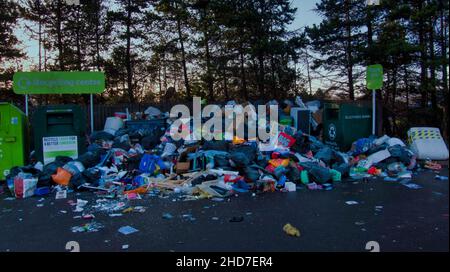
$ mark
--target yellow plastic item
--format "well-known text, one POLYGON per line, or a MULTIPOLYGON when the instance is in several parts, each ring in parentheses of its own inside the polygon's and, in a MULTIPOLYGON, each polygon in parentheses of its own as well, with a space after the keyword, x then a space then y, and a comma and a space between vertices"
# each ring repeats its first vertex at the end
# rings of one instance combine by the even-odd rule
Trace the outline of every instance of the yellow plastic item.
POLYGON ((122 213, 128 213, 133 211, 133 208, 131 207, 128 208, 123 210, 122 213))
POLYGON ((287 234, 291 236, 299 237, 300 235, 300 231, 289 223, 288 223, 284 225, 283 229, 285 232, 287 234))

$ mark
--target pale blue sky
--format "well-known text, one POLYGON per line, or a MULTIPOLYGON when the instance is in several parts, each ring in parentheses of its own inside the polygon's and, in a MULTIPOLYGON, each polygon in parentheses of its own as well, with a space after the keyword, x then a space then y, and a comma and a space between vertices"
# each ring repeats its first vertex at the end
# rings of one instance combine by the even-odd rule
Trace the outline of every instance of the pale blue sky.
MULTIPOLYGON (((320 17, 312 10, 315 8, 315 4, 320 0, 292 0, 291 2, 292 6, 297 8, 296 16, 294 21, 289 27, 290 30, 296 30, 312 24, 320 22, 320 17)), ((38 64, 38 44, 35 39, 31 39, 28 35, 24 33, 23 27, 18 27, 17 32, 18 36, 22 43, 22 47, 27 54, 29 60, 23 62, 25 70, 29 69, 30 64, 38 64)))
POLYGON ((292 6, 297 8, 297 11, 296 16, 294 22, 293 22, 290 27, 292 31, 293 30, 310 25, 314 24, 314 23, 318 24, 319 23, 321 18, 316 14, 313 10, 318 2, 320 1, 318 0, 292 0, 291 2, 292 6))

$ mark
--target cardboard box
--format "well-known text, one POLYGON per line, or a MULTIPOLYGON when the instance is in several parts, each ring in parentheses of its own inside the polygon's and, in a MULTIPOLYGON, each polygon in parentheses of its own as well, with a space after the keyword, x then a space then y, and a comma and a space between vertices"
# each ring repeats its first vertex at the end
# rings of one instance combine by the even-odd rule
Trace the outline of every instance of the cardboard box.
POLYGON ((188 162, 177 162, 176 167, 176 173, 179 174, 187 173, 189 171, 190 167, 190 161, 186 161, 188 162))
POLYGON ((322 122, 323 109, 321 109, 312 114, 312 116, 317 123, 319 124, 323 123, 322 122))

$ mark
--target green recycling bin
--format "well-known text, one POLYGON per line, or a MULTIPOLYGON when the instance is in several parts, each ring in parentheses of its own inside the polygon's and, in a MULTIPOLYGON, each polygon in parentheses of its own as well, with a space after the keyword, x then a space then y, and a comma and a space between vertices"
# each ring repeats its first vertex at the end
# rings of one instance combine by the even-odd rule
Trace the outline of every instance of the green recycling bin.
POLYGON ((44 163, 44 165, 54 161, 57 156, 67 156, 75 159, 86 151, 86 126, 87 124, 85 112, 77 105, 52 105, 37 108, 32 117, 32 123, 34 135, 34 139, 35 153, 38 160, 44 163))
POLYGON ((323 120, 323 135, 324 143, 332 147, 337 150, 344 151, 348 151, 351 147, 352 143, 358 139, 369 137, 372 133, 372 107, 370 102, 362 101, 351 101, 353 102, 333 103, 324 103, 323 120))
POLYGON ((23 112, 12 104, 0 102, 0 180, 4 180, 9 173, 10 169, 15 166, 21 166, 25 165, 26 158, 28 151, 28 139, 27 137, 28 133, 27 118, 23 112))

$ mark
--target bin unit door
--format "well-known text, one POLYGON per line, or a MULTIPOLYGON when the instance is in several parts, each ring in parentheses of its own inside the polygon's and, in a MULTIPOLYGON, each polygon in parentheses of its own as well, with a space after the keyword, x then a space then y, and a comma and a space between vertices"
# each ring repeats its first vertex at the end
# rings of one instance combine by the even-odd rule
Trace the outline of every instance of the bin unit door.
POLYGON ((353 142, 359 139, 369 137, 372 133, 372 106, 368 103, 362 103, 354 104, 351 103, 342 105, 341 110, 341 116, 340 116, 342 127, 342 141, 340 146, 343 151, 347 151, 350 149, 353 142))
POLYGON ((327 103, 324 105, 323 116, 323 135, 324 143, 329 146, 337 150, 341 149, 339 146, 342 141, 342 133, 340 123, 340 105, 332 103, 327 103))
POLYGON ((26 153, 26 145, 25 141, 26 133, 26 119, 24 113, 14 106, 7 103, 0 103, 0 180, 4 180, 9 173, 10 169, 15 166, 23 166, 25 163, 26 153))
POLYGON ((86 149, 86 141, 85 137, 86 127, 86 116, 79 106, 75 105, 55 105, 38 108, 33 116, 34 139, 36 155, 38 159, 45 164, 52 162, 58 156, 67 156, 75 159, 80 155, 84 153, 86 149))
POLYGON ((346 152, 350 149, 353 142, 361 138, 365 138, 371 136, 372 118, 372 109, 370 104, 365 102, 352 102, 348 103, 327 103, 324 107, 323 119, 324 129, 323 131, 324 143, 337 150, 346 152))

